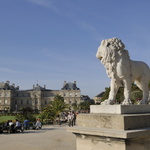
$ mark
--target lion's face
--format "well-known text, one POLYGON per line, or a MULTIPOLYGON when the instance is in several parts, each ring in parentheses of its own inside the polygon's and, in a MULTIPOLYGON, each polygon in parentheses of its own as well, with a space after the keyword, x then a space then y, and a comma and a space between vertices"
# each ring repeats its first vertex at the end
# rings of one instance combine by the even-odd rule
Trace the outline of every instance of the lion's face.
POLYGON ((107 44, 108 44, 104 39, 101 43, 100 47, 99 45, 96 55, 96 59, 97 58, 100 60, 102 60, 104 57, 106 53, 107 49, 107 44))

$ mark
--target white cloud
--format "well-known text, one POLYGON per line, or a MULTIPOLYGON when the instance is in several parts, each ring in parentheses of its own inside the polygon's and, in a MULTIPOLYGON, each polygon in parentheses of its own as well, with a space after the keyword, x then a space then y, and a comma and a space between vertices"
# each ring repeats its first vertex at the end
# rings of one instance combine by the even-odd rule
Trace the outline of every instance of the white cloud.
POLYGON ((60 14, 59 10, 55 7, 52 1, 53 0, 27 0, 35 4, 45 7, 52 9, 54 12, 60 14))
POLYGON ((103 37, 101 37, 98 33, 97 29, 95 27, 88 23, 84 21, 79 19, 79 18, 74 11, 71 11, 66 8, 63 10, 62 8, 58 8, 53 2, 52 0, 27 0, 38 5, 49 8, 54 12, 55 12, 55 13, 70 19, 71 20, 72 20, 81 28, 91 33, 95 38, 95 39, 100 40, 98 39, 103 39, 103 37))

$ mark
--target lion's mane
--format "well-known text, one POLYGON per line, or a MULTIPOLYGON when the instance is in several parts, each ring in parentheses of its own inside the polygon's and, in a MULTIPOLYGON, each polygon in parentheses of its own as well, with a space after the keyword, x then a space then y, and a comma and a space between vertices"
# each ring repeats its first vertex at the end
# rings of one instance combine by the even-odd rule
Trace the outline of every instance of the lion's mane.
POLYGON ((106 70, 107 73, 109 77, 114 76, 115 74, 117 60, 115 59, 119 57, 121 59, 126 59, 126 61, 130 61, 130 58, 127 50, 124 49, 125 47, 124 43, 119 39, 117 38, 110 38, 112 39, 107 39, 102 41, 101 44, 101 45, 105 47, 105 49, 103 49, 104 53, 103 51, 103 56, 101 60, 102 64, 105 66, 106 70))

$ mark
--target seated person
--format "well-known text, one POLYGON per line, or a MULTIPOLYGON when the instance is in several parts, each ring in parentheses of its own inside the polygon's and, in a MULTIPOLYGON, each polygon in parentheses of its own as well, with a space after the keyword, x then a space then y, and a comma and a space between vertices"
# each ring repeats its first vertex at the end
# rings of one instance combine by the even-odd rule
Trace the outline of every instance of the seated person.
POLYGON ((10 126, 9 125, 10 120, 9 120, 3 125, 6 127, 10 126))
POLYGON ((16 125, 15 123, 16 130, 17 128, 20 129, 21 128, 21 124, 16 118, 16 125))
POLYGON ((37 119, 36 124, 36 129, 41 129, 42 125, 39 119, 37 119))
POLYGON ((12 120, 9 121, 9 126, 14 127, 14 122, 13 124, 12 120))
POLYGON ((23 123, 24 127, 26 130, 29 129, 29 120, 27 119, 23 121, 25 122, 23 123))
POLYGON ((23 133, 23 130, 20 122, 16 119, 15 127, 16 131, 19 130, 21 130, 23 133))
POLYGON ((9 122, 9 130, 7 131, 11 132, 14 132, 14 124, 11 119, 9 122))

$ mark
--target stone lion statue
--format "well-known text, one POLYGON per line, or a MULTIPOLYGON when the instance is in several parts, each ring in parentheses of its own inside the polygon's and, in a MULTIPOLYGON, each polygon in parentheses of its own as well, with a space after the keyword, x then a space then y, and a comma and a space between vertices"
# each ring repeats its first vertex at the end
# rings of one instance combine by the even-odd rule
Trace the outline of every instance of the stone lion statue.
POLYGON ((114 38, 110 39, 102 40, 101 44, 98 48, 98 50, 96 54, 96 56, 101 62, 104 66, 106 70, 107 76, 111 79, 110 88, 111 89, 109 95, 108 99, 103 102, 104 105, 114 104, 117 92, 120 86, 124 86, 124 100, 121 104, 126 105, 132 104, 130 100, 131 88, 132 83, 135 82, 138 87, 143 91, 143 98, 140 102, 139 104, 148 104, 149 90, 148 86, 150 79, 150 71, 149 67, 146 63, 139 61, 135 61, 131 60, 127 50, 125 50, 125 46, 120 39, 116 38, 114 38))

